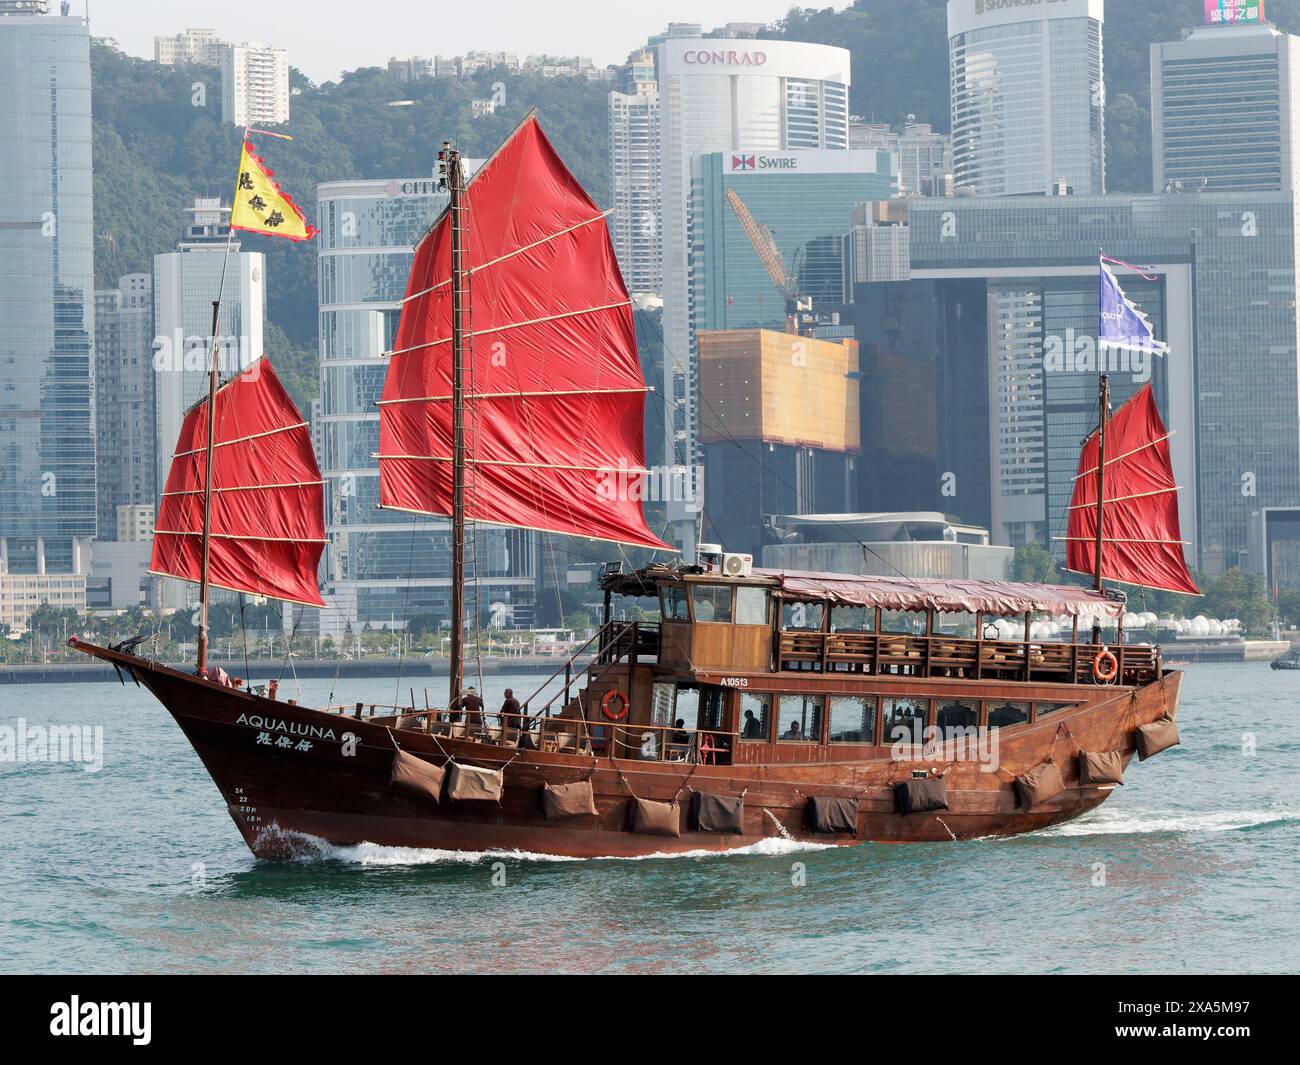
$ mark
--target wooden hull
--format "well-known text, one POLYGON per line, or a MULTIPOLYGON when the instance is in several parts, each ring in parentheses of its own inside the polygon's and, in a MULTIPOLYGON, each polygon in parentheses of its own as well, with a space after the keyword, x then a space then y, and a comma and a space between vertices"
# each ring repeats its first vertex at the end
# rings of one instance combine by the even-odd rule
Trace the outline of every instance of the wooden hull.
POLYGON ((975 758, 957 762, 944 752, 913 752, 917 757, 900 762, 887 748, 871 748, 870 756, 841 761, 764 762, 719 766, 656 762, 514 749, 463 739, 442 738, 251 695, 120 652, 78 642, 77 649, 115 664, 152 692, 177 721, 212 777, 246 843, 257 857, 281 858, 320 839, 334 845, 371 844, 464 851, 511 851, 571 857, 620 857, 736 849, 778 838, 843 846, 866 842, 943 842, 1034 831, 1077 817, 1107 800, 1114 786, 1083 786, 1078 780, 1076 752, 1118 750, 1130 762, 1136 727, 1176 711, 1182 674, 1173 671, 1141 689, 1098 687, 1072 693, 1079 705, 1039 721, 997 731, 996 772, 975 758), (448 759, 506 771, 501 803, 434 802, 412 796, 389 783, 394 751, 397 747, 441 765, 448 759), (722 835, 692 831, 691 790, 744 796, 744 834, 722 835), (949 810, 900 815, 892 784, 930 768, 946 774, 949 810), (542 817, 541 786, 590 779, 599 814, 556 822, 542 817), (860 799, 858 829, 855 835, 819 835, 807 823, 807 798, 812 795, 860 799), (680 837, 643 835, 628 830, 628 802, 631 797, 682 802, 680 837), (1019 806, 1013 779, 1051 757, 1061 767, 1067 790, 1030 811, 1019 806))

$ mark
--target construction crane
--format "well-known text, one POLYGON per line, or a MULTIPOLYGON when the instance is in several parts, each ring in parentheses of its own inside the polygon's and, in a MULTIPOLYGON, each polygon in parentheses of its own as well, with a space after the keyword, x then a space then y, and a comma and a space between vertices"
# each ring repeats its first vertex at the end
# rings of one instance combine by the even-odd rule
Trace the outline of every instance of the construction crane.
POLYGON ((727 192, 728 201, 765 270, 776 287, 785 297, 787 318, 797 325, 801 315, 810 315, 812 311, 812 299, 799 293, 797 270, 792 270, 788 267, 770 229, 756 220, 736 191, 729 188, 727 192))

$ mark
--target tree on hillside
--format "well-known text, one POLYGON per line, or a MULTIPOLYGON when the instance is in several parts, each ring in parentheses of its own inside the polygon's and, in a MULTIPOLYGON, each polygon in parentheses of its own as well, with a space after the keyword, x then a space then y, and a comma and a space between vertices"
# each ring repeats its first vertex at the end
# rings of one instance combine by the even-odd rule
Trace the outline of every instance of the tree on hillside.
POLYGON ((1038 543, 1028 543, 1015 548, 1012 569, 1013 579, 1018 582, 1041 583, 1054 583, 1060 580, 1060 571, 1051 553, 1038 543))

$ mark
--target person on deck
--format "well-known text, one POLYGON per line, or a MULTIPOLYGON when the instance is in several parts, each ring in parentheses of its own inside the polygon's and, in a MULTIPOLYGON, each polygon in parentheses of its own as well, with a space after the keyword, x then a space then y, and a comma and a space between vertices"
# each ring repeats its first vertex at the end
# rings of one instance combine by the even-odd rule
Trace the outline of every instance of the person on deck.
POLYGON ((474 686, 469 686, 464 694, 459 697, 453 702, 449 716, 453 723, 460 721, 462 710, 467 725, 475 729, 482 729, 484 722, 483 714, 484 708, 484 703, 478 695, 474 686))
POLYGON ((804 739, 801 729, 800 721, 792 720, 788 729, 781 737, 782 740, 800 740, 804 739))
POLYGON ((500 721, 502 728, 518 728, 520 724, 519 716, 521 712, 520 702, 514 697, 512 689, 507 688, 504 693, 504 699, 499 712, 500 721))
POLYGON ((747 709, 745 713, 742 736, 746 740, 764 739, 763 727, 761 722, 752 711, 747 709))

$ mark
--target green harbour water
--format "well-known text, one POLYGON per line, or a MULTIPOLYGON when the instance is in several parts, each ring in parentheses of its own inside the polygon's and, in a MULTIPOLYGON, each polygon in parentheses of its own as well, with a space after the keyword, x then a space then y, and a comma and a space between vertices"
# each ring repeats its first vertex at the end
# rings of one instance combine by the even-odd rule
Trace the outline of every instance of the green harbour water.
MULTIPOLYGON (((748 851, 723 855, 584 861, 357 846, 324 849, 318 858, 271 864, 251 857, 198 759, 168 715, 143 688, 105 684, 10 685, 0 689, 0 726, 70 724, 103 726, 104 765, 97 773, 68 763, 0 762, 0 972, 179 973, 487 972, 1168 973, 1295 972, 1300 969, 1300 833, 1300 674, 1270 671, 1265 664, 1210 664, 1188 667, 1179 719, 1183 745, 1129 769, 1125 786, 1087 817, 1034 835, 954 844, 820 848, 776 840, 748 851)), ((445 680, 304 680, 303 702, 381 702, 405 701, 410 685, 440 694, 445 680)), ((541 678, 502 676, 484 681, 490 706, 506 685, 528 693, 541 678)), ((281 699, 300 694, 288 681, 281 699)))

